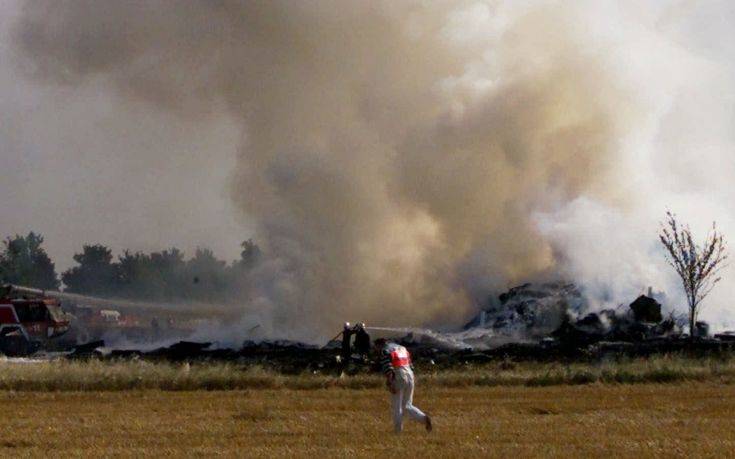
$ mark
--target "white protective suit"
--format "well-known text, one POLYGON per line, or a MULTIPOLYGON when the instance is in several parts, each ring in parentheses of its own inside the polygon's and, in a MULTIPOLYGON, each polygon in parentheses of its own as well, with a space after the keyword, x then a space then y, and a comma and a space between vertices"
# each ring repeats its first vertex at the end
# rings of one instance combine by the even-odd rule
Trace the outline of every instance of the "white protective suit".
POLYGON ((404 347, 393 343, 388 343, 383 350, 383 356, 382 365, 384 374, 388 375, 393 374, 393 380, 391 398, 391 408, 395 432, 400 433, 402 430, 403 418, 406 413, 411 419, 425 424, 430 430, 430 423, 426 414, 413 405, 414 381, 414 375, 410 363, 410 356, 404 347))
POLYGON ((391 404, 394 428, 397 433, 402 431, 403 417, 406 413, 411 419, 426 424, 426 415, 418 408, 413 405, 414 381, 414 374, 410 367, 401 367, 394 370, 395 377, 394 382, 395 393, 391 395, 391 404))

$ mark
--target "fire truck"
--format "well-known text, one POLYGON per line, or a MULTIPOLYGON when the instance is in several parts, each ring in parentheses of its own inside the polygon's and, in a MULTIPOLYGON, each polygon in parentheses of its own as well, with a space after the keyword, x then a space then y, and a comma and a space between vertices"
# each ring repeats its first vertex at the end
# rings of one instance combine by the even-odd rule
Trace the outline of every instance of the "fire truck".
POLYGON ((59 300, 53 297, 47 296, 44 291, 11 285, 0 286, 0 353, 9 356, 18 356, 27 355, 45 347, 51 339, 61 336, 69 330, 71 320, 71 316, 62 310, 59 300))

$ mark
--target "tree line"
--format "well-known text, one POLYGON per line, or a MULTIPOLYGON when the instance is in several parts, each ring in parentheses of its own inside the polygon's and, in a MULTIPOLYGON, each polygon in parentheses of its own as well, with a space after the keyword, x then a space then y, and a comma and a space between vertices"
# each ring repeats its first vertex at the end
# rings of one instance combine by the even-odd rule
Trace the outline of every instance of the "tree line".
MULTIPOLYGON (((109 247, 97 244, 82 246, 83 251, 72 256, 77 265, 58 275, 53 262, 44 249, 42 235, 31 232, 26 236, 18 235, 4 239, 0 255, 0 283, 9 283, 47 290, 58 290, 63 280, 65 291, 82 294, 145 300, 181 300, 220 301, 239 296, 247 286, 250 270, 260 261, 261 249, 251 240, 243 241, 240 258, 230 263, 217 259, 211 250, 197 247, 193 257, 186 259, 184 253, 176 248, 149 253, 125 251, 115 260, 109 247)), ((710 232, 702 244, 696 243, 688 226, 681 224, 673 213, 667 211, 667 220, 662 225, 658 236, 665 250, 666 260, 675 270, 681 281, 688 304, 690 328, 693 333, 702 302, 720 280, 720 272, 727 265, 728 257, 726 240, 714 223, 710 232)))
POLYGON ((241 293, 247 284, 249 271, 258 263, 261 255, 260 248, 251 239, 242 242, 240 258, 229 263, 216 257, 209 248, 197 248, 192 257, 187 259, 181 250, 174 248, 149 253, 125 251, 115 259, 110 248, 100 244, 84 245, 81 251, 73 256, 76 265, 58 275, 53 262, 44 249, 42 235, 31 232, 25 236, 18 235, 4 239, 0 256, 0 282, 21 285, 48 290, 59 290, 63 281, 64 291, 81 294, 143 300, 173 301, 180 300, 213 301, 224 301, 241 293))

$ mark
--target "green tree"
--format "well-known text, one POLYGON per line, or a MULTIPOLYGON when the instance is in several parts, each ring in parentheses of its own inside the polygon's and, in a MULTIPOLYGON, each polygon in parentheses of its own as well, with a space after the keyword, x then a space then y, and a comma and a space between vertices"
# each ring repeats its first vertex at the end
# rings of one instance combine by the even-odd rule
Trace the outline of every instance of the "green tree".
POLYGON ((185 296, 186 274, 186 265, 183 252, 176 248, 148 254, 139 252, 133 253, 127 250, 118 259, 116 266, 119 278, 120 295, 130 298, 152 300, 169 300, 185 296))
POLYGON ((174 299, 184 296, 186 290, 182 288, 187 283, 186 274, 186 265, 183 252, 176 247, 158 252, 154 252, 150 254, 151 271, 157 281, 161 286, 159 291, 155 293, 159 298, 174 299))
POLYGON ((261 255, 261 251, 259 247, 252 239, 248 239, 241 244, 242 249, 241 254, 241 259, 234 263, 235 267, 245 269, 249 269, 255 266, 260 259, 261 255))
POLYGON ((153 292, 142 291, 148 287, 147 282, 150 283, 151 269, 150 257, 140 252, 133 252, 126 250, 118 259, 116 264, 119 278, 119 293, 123 296, 133 298, 149 298, 153 292))
POLYGON ((251 239, 242 243, 241 257, 230 265, 224 261, 217 259, 211 249, 197 248, 193 257, 187 260, 183 252, 176 248, 148 253, 125 251, 114 262, 110 249, 101 245, 84 245, 82 253, 75 254, 74 259, 78 265, 66 271, 62 277, 69 291, 79 293, 114 296, 151 301, 193 299, 204 301, 225 301, 232 297, 241 298, 242 293, 247 290, 250 280, 249 271, 260 260, 260 249, 251 239))
POLYGON ((84 245, 82 253, 75 254, 73 258, 80 265, 65 271, 62 275, 62 279, 68 291, 83 294, 114 295, 120 288, 118 268, 112 261, 112 254, 110 249, 102 245, 84 245))
POLYGON ((188 284, 182 286, 181 292, 189 292, 188 296, 202 300, 213 299, 225 299, 229 285, 228 271, 226 262, 216 258, 212 250, 205 248, 197 248, 194 257, 186 262, 186 272, 188 284))
POLYGON ((3 241, 3 250, 0 254, 0 278, 3 282, 49 290, 59 288, 60 283, 55 269, 55 265, 42 247, 43 237, 31 231, 26 237, 18 235, 3 241))

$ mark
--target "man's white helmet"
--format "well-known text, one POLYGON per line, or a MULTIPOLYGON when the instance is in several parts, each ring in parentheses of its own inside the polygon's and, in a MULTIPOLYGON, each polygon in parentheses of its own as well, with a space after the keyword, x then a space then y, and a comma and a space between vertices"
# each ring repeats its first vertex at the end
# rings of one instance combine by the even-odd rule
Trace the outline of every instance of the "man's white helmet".
POLYGON ((344 324, 344 328, 348 328, 350 327, 350 323, 349 322, 345 322, 344 324))

